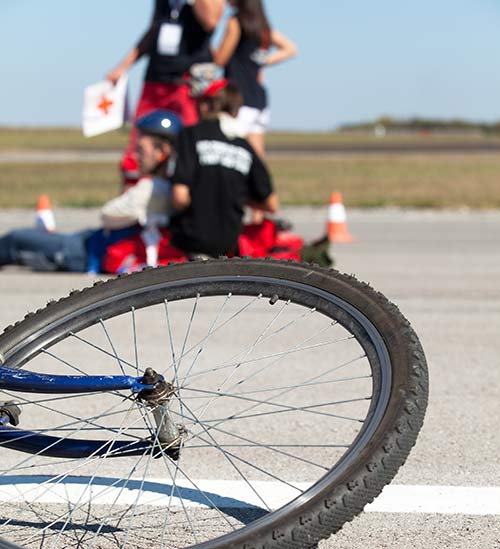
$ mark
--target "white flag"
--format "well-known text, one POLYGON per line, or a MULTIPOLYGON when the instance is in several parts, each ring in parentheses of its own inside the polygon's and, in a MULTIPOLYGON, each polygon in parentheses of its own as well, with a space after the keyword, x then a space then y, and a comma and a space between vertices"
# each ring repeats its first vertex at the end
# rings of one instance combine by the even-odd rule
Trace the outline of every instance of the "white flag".
POLYGON ((90 137, 120 128, 125 123, 125 116, 127 109, 127 87, 128 77, 125 73, 114 86, 109 80, 106 80, 86 87, 84 91, 84 97, 82 119, 82 123, 83 133, 85 137, 90 137))

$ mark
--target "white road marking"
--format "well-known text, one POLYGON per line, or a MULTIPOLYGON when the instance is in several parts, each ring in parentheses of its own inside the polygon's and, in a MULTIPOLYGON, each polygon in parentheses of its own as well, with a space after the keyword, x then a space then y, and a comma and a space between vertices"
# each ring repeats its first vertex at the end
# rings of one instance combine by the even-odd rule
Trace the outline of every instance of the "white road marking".
POLYGON ((381 495, 371 504, 366 506, 365 512, 402 513, 449 514, 480 515, 500 515, 500 487, 475 487, 435 486, 387 485, 381 495))
MULTIPOLYGON (((136 502, 140 505, 173 506, 181 505, 181 498, 186 507, 219 507, 234 508, 263 507, 262 501, 248 485, 241 481, 225 481, 203 480, 195 481, 196 487, 187 481, 181 482, 171 497, 172 486, 163 479, 149 478, 143 485, 141 479, 131 480, 125 484, 113 478, 95 478, 92 487, 87 486, 89 479, 78 477, 67 478, 64 483, 51 483, 48 477, 17 476, 0 479, 0 502, 34 502, 51 504, 72 502, 82 504, 90 500, 99 504, 131 505, 136 502)), ((500 515, 500 487, 413 486, 409 485, 388 485, 373 503, 366 506, 365 512, 485 515, 500 515)), ((253 481, 251 485, 271 509, 277 509, 299 495, 299 491, 307 488, 309 483, 293 483, 299 490, 277 482, 253 481)))

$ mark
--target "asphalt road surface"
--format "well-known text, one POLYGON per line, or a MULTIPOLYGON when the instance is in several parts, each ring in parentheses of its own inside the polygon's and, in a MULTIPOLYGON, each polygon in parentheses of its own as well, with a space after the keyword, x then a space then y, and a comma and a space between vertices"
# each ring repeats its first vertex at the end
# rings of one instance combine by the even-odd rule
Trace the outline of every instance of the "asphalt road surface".
MULTIPOLYGON (((410 321, 421 338, 429 362, 431 387, 429 407, 425 423, 415 448, 392 484, 402 489, 399 498, 388 499, 384 510, 375 507, 346 526, 333 538, 320 544, 321 549, 348 548, 500 548, 500 431, 498 425, 500 400, 500 212, 404 212, 396 210, 348 211, 349 230, 357 237, 356 243, 337 245, 336 256, 338 268, 370 283, 397 304, 410 321), (406 507, 411 498, 409 486, 422 487, 439 487, 439 496, 431 490, 424 493, 418 513, 406 507), (489 493, 492 505, 483 507, 475 505, 489 493), (436 505, 441 499, 453 499, 454 508, 436 505)), ((13 268, 0 271, 0 324, 4 326, 45 304, 48 300, 89 284, 92 280, 86 275, 53 274, 38 275, 13 268)), ((318 236, 324 230, 326 209, 297 208, 284 211, 285 216, 294 222, 297 230, 307 238, 318 236)), ((97 224, 97 211, 55 211, 60 229, 69 230, 97 224)), ((32 211, 0 211, 0 231, 31 224, 34 218, 32 211)))

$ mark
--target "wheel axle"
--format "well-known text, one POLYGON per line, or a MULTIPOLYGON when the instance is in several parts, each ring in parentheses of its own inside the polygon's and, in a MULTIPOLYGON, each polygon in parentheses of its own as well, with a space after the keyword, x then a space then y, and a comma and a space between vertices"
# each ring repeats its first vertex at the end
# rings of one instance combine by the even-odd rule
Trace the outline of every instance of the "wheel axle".
MULTIPOLYGON (((176 388, 151 368, 147 368, 141 381, 145 385, 149 386, 153 385, 153 389, 144 389, 138 393, 137 399, 151 409, 156 425, 157 429, 153 443, 157 440, 160 444, 161 448, 173 459, 178 460, 182 443, 183 435, 185 431, 184 427, 176 424, 173 420, 169 409, 170 397, 175 394, 176 388)), ((155 455, 155 457, 160 457, 160 455, 155 455)))

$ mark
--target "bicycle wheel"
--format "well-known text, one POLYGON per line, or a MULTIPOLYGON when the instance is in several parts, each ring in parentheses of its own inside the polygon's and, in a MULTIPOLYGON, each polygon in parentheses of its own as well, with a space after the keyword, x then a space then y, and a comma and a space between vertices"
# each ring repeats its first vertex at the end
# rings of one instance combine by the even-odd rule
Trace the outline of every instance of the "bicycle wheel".
POLYGON ((27 317, 0 336, 0 351, 4 367, 40 374, 41 384, 29 389, 2 385, 1 402, 16 401, 20 414, 0 429, 2 464, 0 471, 0 497, 10 504, 0 506, 0 537, 28 547, 92 547, 307 548, 338 530, 380 492, 405 460, 422 425, 427 399, 427 372, 424 354, 414 331, 395 306, 370 287, 347 275, 313 266, 262 260, 234 259, 173 265, 118 278, 75 293, 27 317), (107 380, 126 375, 144 384, 140 387, 55 395, 49 385, 60 375, 107 380))

